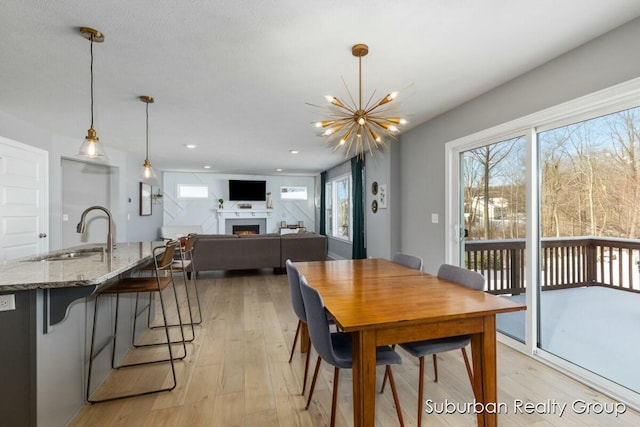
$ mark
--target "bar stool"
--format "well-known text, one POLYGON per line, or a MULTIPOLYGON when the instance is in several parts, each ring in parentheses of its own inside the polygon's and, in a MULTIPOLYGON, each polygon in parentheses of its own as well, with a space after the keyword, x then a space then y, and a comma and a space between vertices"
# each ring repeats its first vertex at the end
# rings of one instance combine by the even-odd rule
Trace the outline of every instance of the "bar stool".
POLYGON ((178 305, 178 299, 173 278, 173 271, 171 266, 179 241, 168 241, 166 245, 154 248, 153 253, 155 275, 151 277, 138 277, 124 278, 111 285, 97 291, 93 320, 86 393, 86 400, 91 403, 96 403, 116 400, 160 392, 173 390, 177 385, 174 361, 184 359, 186 355, 186 344, 181 330, 183 340, 177 342, 182 344, 183 356, 174 356, 170 337, 166 312, 166 307, 162 292, 171 285, 173 289, 179 322, 181 322, 181 317, 178 305), (168 358, 148 360, 142 362, 123 364, 116 366, 115 360, 118 326, 119 303, 121 294, 146 293, 150 295, 154 292, 158 293, 161 314, 163 318, 166 341, 149 345, 167 345, 168 358), (91 399, 91 379, 94 359, 107 347, 110 342, 112 346, 111 363, 112 369, 119 369, 129 367, 169 362, 172 376, 172 384, 166 387, 157 388, 135 393, 124 394, 103 399, 91 399), (100 298, 111 295, 116 295, 116 304, 113 331, 108 340, 95 352, 95 340, 99 303, 100 298), (162 277, 161 272, 167 273, 162 277))
MULTIPOLYGON (((178 246, 179 250, 174 256, 173 260, 170 266, 173 272, 182 272, 183 282, 185 286, 185 291, 189 321, 167 324, 169 328, 189 326, 191 330, 191 336, 185 342, 192 342, 195 338, 195 332, 194 325, 202 323, 202 317, 193 261, 192 255, 195 237, 195 234, 190 234, 186 237, 179 238, 180 245, 178 246), (193 276, 195 295, 197 304, 199 321, 194 322, 191 300, 188 283, 188 276, 193 276)), ((136 329, 137 319, 142 312, 147 311, 147 327, 151 329, 163 328, 165 325, 151 325, 151 310, 148 309, 152 302, 152 298, 149 299, 149 303, 139 310, 139 295, 137 295, 135 304, 134 333, 136 329)), ((156 275, 154 264, 149 264, 141 269, 141 271, 149 271, 156 275)), ((157 344, 139 344, 135 342, 135 334, 132 338, 132 345, 135 347, 142 347, 157 344)), ((173 345, 181 341, 172 341, 173 345)), ((165 269, 170 267, 168 265, 165 269)))
POLYGON ((185 237, 181 238, 180 257, 175 259, 172 265, 173 271, 182 271, 185 284, 187 303, 188 303, 190 318, 190 323, 185 323, 185 325, 198 325, 202 323, 202 313, 196 276, 197 274, 193 257, 194 245, 197 234, 191 233, 185 237), (198 321, 194 320, 194 316, 192 314, 191 304, 188 287, 188 279, 192 279, 194 286, 194 292, 196 303, 198 321))

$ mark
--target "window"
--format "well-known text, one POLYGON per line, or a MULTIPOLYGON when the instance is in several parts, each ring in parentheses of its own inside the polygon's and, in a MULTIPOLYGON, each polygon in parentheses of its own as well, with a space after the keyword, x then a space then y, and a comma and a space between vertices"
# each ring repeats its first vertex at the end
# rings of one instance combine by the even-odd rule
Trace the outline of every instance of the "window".
POLYGON ((307 187, 303 186, 288 186, 286 187, 280 187, 280 194, 281 200, 307 200, 308 196, 307 195, 307 187))
POLYGON ((326 183, 326 215, 327 235, 346 240, 351 240, 351 179, 350 175, 344 175, 331 180, 326 183))
POLYGON ((188 198, 191 199, 197 198, 204 199, 208 198, 208 186, 204 185, 189 185, 177 184, 177 197, 184 199, 188 198))

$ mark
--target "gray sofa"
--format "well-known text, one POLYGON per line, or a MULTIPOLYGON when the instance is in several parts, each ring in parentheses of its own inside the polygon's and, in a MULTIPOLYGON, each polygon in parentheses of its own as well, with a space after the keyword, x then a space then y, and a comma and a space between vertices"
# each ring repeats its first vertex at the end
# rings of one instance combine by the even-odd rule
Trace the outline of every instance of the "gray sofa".
POLYGON ((264 234, 230 235, 197 235, 194 244, 194 264, 197 271, 273 268, 279 271, 283 271, 287 259, 294 261, 306 261, 325 260, 327 256, 327 240, 325 236, 310 232, 281 235, 276 233, 264 234))

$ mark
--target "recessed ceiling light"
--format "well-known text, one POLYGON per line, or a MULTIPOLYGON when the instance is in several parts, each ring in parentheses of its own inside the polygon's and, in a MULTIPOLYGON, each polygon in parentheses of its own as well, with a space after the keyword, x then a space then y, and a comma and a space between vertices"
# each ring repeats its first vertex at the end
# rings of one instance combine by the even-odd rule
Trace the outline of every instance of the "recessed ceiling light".
POLYGON ((212 167, 210 165, 206 165, 202 167, 205 169, 209 169, 212 167))
POLYGON ((276 171, 278 172, 280 172, 284 169, 280 168, 277 168, 276 171))
POLYGON ((197 148, 197 145, 193 144, 184 144, 185 147, 189 149, 193 149, 197 148))
POLYGON ((299 150, 290 150, 290 153, 293 154, 299 154, 299 150))

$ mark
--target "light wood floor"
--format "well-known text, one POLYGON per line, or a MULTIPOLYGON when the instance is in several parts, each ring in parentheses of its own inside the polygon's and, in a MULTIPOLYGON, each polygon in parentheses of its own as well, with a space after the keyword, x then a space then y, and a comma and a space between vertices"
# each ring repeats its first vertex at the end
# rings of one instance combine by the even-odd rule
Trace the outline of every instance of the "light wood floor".
MULTIPOLYGON (((204 315, 203 324, 196 329, 196 340, 188 346, 189 354, 185 360, 178 363, 178 387, 173 391, 108 403, 85 405, 71 422, 70 426, 205 426, 209 427, 302 426, 327 426, 329 422, 333 369, 324 364, 309 411, 304 409, 305 399, 300 395, 305 357, 296 350, 292 364, 287 363, 297 320, 291 308, 286 275, 256 272, 244 274, 209 273, 200 275, 199 286, 204 315)), ((502 426, 623 426, 640 425, 640 414, 629 409, 620 416, 601 414, 580 414, 571 408, 574 402, 607 404, 609 410, 614 401, 503 345, 498 344, 498 398, 505 406, 499 419, 502 426), (522 414, 515 411, 518 401, 536 405, 538 412, 551 412, 542 406, 552 399, 567 406, 562 417, 557 413, 522 414)), ((433 383, 432 368, 428 362, 425 384, 425 399, 431 399, 438 411, 446 400, 455 405, 474 401, 460 352, 452 352, 438 355, 439 382, 433 383)), ((418 368, 416 360, 403 353, 403 364, 393 368, 407 427, 416 425, 418 368)), ((129 389, 167 378, 161 367, 122 370, 111 375, 98 392, 108 392, 114 389, 129 389)), ((341 370, 337 426, 352 426, 351 372, 341 370)), ((375 423, 379 426, 398 426, 392 395, 388 387, 383 394, 377 394, 375 423)), ((451 414, 424 414, 423 425, 436 426, 464 426, 477 424, 473 413, 456 413, 451 414)), ((378 386, 382 379, 383 370, 378 368, 378 386)))

